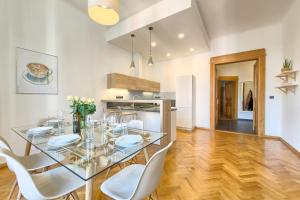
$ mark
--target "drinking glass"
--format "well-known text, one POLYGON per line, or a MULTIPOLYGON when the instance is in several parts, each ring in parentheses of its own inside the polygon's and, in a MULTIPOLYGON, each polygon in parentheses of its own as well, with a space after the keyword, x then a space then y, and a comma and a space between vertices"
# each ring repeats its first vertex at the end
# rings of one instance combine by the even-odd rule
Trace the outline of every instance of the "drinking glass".
POLYGON ((64 132, 64 115, 63 111, 58 111, 57 115, 58 125, 58 135, 62 135, 64 132))
POLYGON ((94 140, 94 121, 92 116, 90 115, 89 114, 86 118, 86 122, 85 135, 86 138, 85 138, 87 142, 90 142, 94 140))

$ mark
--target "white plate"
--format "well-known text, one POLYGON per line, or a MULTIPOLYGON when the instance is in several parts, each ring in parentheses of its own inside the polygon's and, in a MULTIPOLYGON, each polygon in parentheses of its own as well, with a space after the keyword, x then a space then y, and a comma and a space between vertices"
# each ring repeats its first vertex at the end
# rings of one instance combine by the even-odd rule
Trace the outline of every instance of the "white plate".
POLYGON ((48 145, 54 147, 61 147, 73 144, 79 141, 82 138, 79 135, 75 134, 70 134, 66 135, 56 136, 50 138, 48 142, 48 145))
POLYGON ((50 123, 54 123, 52 124, 58 123, 62 120, 55 119, 51 119, 46 122, 50 123))
POLYGON ((116 139, 115 143, 117 146, 124 147, 130 147, 138 145, 143 142, 143 138, 139 135, 124 135, 116 139))
POLYGON ((40 135, 48 133, 54 128, 52 127, 35 127, 37 128, 32 128, 27 131, 29 133, 27 134, 34 135, 40 135))

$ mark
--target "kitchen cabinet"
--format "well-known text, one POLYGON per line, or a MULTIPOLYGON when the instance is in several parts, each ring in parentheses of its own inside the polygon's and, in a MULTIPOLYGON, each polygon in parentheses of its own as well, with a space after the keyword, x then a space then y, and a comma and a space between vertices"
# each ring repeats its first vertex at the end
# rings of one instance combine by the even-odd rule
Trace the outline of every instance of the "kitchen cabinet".
POLYGON ((107 75, 107 87, 108 89, 113 88, 126 89, 136 91, 156 92, 159 92, 160 90, 160 83, 158 82, 148 80, 130 76, 116 73, 112 73, 107 75))

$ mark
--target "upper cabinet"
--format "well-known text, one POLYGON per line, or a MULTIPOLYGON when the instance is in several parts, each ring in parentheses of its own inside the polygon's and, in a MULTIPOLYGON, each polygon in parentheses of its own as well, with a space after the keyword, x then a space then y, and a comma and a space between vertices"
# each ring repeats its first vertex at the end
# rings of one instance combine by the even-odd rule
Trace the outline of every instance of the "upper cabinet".
POLYGON ((160 92, 160 83, 158 82, 151 81, 144 79, 134 77, 116 73, 112 73, 107 75, 107 87, 108 89, 113 88, 125 89, 137 91, 156 92, 160 92))

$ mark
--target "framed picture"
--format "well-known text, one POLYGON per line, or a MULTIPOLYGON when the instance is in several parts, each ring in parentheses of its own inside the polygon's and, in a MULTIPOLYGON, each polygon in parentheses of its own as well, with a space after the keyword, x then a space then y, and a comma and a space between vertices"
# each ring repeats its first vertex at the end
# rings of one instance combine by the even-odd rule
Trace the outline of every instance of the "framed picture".
POLYGON ((16 75, 16 90, 17 94, 58 94, 58 58, 55 56, 33 51, 21 48, 17 48, 16 51, 17 64, 16 75))

